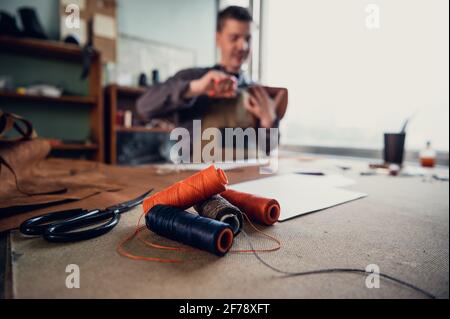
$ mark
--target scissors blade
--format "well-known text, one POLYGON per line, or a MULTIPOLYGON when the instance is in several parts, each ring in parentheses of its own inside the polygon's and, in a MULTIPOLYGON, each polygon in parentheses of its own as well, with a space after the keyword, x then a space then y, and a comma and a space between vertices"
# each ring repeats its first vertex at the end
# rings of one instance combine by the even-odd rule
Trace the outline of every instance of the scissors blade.
POLYGON ((154 190, 152 187, 151 189, 147 191, 141 195, 131 200, 121 203, 106 208, 106 210, 112 211, 116 211, 118 213, 122 213, 131 209, 141 204, 146 197, 154 190))

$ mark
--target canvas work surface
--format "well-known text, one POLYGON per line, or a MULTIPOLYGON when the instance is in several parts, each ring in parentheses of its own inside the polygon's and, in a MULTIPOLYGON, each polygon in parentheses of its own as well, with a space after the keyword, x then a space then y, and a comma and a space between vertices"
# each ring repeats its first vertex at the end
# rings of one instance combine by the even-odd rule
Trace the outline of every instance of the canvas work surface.
MULTIPOLYGON (((11 233, 12 297, 20 298, 247 298, 423 298, 421 294, 408 288, 381 278, 379 288, 366 288, 366 276, 359 274, 325 274, 296 277, 286 277, 276 273, 264 266, 251 254, 229 252, 225 257, 218 257, 203 251, 169 252, 147 247, 136 239, 126 246, 135 254, 163 258, 172 257, 182 259, 182 263, 168 264, 130 260, 119 255, 116 251, 117 243, 134 230, 143 208, 139 207, 123 215, 118 226, 105 236, 82 242, 67 244, 50 244, 39 238, 26 238, 17 232, 11 233), (80 288, 66 288, 67 275, 66 267, 74 264, 80 268, 80 288)), ((259 254, 267 263, 288 271, 300 271, 336 267, 365 268, 369 265, 377 265, 380 271, 411 283, 442 298, 448 298, 449 210, 448 183, 425 181, 421 178, 409 178, 382 176, 360 176, 354 172, 348 174, 356 183, 345 189, 367 193, 367 197, 267 227, 260 227, 283 242, 280 251, 259 254)), ((136 184, 148 181, 148 185, 160 189, 192 173, 186 172, 158 175, 154 168, 148 168, 148 175, 132 182, 136 184)), ((259 177, 256 167, 246 167, 226 172, 232 184, 259 177)), ((246 229, 255 248, 271 248, 273 243, 255 233, 247 225, 246 229)), ((142 234, 143 238, 159 244, 180 245, 145 230, 142 234)), ((232 249, 248 249, 248 243, 243 235, 237 235, 232 249)), ((281 166, 287 169, 289 162, 284 160, 281 166)))

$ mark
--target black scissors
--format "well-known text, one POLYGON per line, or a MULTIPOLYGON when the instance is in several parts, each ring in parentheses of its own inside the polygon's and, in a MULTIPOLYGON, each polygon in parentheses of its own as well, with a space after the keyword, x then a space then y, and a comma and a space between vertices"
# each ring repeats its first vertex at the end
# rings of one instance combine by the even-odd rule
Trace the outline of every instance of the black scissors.
POLYGON ((100 236, 108 232, 118 224, 121 214, 141 204, 146 197, 154 190, 151 189, 134 199, 103 209, 86 210, 81 208, 49 213, 39 216, 31 218, 23 222, 20 226, 21 233, 28 235, 42 235, 44 239, 50 242, 72 242, 90 239, 100 236), (93 228, 84 229, 101 221, 107 221, 93 228))

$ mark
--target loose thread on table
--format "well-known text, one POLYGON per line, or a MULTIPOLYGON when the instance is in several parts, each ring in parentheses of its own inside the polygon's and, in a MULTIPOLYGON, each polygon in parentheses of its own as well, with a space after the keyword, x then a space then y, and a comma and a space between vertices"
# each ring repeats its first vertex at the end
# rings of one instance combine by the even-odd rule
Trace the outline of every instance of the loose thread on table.
MULTIPOLYGON (((332 273, 357 273, 362 274, 371 275, 374 273, 369 272, 364 269, 352 268, 334 268, 316 269, 307 271, 295 272, 286 271, 278 268, 274 266, 262 259, 259 255, 253 248, 250 238, 246 232, 242 230, 242 233, 246 239, 250 249, 260 263, 275 272, 286 275, 290 277, 299 276, 304 276, 317 274, 332 273)), ((423 289, 412 284, 397 278, 393 276, 382 273, 378 273, 379 276, 387 279, 414 290, 432 299, 437 298, 433 294, 423 289)))

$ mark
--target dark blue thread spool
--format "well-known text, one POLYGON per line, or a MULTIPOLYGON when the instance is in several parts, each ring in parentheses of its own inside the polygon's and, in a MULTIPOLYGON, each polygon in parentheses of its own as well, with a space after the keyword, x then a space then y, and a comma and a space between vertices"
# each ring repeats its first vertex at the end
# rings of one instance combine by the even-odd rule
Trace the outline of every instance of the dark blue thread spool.
POLYGON ((147 228, 159 235, 182 243, 203 250, 213 253, 219 256, 223 256, 228 252, 232 245, 234 236, 232 230, 228 224, 208 218, 192 214, 175 207, 163 205, 156 205, 150 209, 145 218, 147 228))

